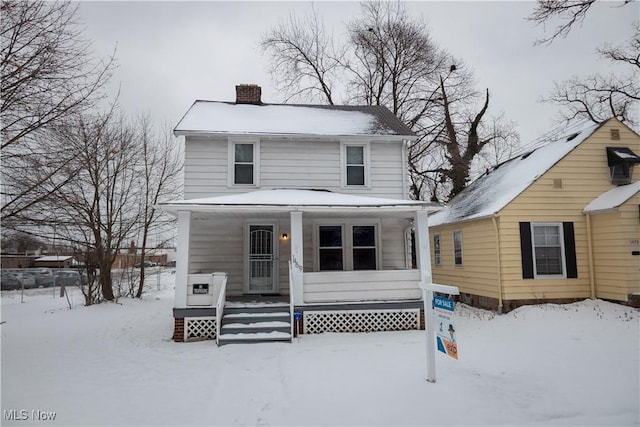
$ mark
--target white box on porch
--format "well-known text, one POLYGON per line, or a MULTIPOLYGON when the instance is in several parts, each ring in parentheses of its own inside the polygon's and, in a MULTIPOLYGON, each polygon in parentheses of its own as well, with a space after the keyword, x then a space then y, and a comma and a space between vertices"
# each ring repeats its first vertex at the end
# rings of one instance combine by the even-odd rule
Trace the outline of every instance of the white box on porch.
POLYGON ((187 306, 214 306, 214 278, 213 274, 189 274, 187 284, 187 306))

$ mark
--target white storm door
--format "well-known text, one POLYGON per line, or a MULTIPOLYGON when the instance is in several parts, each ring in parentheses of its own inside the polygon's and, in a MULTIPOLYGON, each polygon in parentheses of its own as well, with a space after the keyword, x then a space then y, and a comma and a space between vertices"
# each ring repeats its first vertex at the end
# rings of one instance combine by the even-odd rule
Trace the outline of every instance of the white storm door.
POLYGON ((275 293, 277 281, 276 278, 277 263, 275 249, 276 227, 272 224, 265 225, 257 224, 249 224, 247 231, 247 267, 248 271, 247 278, 247 285, 245 291, 248 293, 275 293))

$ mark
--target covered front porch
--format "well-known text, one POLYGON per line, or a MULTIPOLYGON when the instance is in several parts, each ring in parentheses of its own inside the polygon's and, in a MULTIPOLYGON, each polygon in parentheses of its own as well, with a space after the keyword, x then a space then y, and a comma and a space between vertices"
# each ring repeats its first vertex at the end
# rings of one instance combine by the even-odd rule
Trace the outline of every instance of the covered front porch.
POLYGON ((373 307, 377 310, 416 310, 421 299, 420 282, 431 282, 428 231, 428 214, 439 206, 420 201, 385 199, 308 190, 266 190, 248 193, 164 204, 162 208, 178 216, 178 250, 174 314, 175 319, 208 316, 219 324, 225 301, 238 296, 279 296, 288 298, 291 317, 296 311, 303 316, 334 310, 365 311, 373 307), (416 242, 414 254, 411 243, 411 230, 415 230, 416 242), (417 268, 412 268, 412 258, 417 262, 417 268))

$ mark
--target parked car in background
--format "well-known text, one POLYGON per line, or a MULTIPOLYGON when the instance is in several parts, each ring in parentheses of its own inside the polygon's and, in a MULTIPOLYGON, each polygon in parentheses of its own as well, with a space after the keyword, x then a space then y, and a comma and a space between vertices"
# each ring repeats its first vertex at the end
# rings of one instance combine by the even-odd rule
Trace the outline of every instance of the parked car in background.
POLYGON ((33 268, 29 269, 25 269, 21 271, 21 274, 33 277, 35 281, 35 287, 49 287, 54 285, 54 278, 52 270, 48 268, 33 268))
MULTIPOLYGON (((144 265, 145 268, 158 266, 158 263, 156 262, 150 261, 146 261, 145 260, 144 265)), ((134 268, 141 268, 141 263, 136 263, 134 266, 134 268)))
POLYGON ((65 286, 79 286, 83 283, 81 274, 77 271, 69 270, 58 270, 53 273, 55 280, 55 285, 58 286, 64 285, 65 286))
POLYGON ((36 280, 34 276, 25 272, 25 270, 17 269, 10 269, 6 270, 2 270, 1 281, 2 282, 1 286, 2 290, 14 289, 18 289, 25 288, 25 289, 37 287, 36 280))

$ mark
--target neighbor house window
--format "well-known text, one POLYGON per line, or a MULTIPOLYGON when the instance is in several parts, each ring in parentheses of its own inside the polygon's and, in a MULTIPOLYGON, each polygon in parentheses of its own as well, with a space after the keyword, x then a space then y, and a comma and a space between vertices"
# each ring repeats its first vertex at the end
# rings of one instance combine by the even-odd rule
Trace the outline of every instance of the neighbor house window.
POLYGON ((462 245, 462 231, 454 231, 453 234, 454 257, 454 266, 463 266, 462 245))
POLYGON ((317 225, 317 266, 319 271, 352 270, 376 270, 378 265, 378 253, 379 249, 376 225, 369 224, 348 223, 337 225, 317 225))
POLYGON ((434 265, 439 266, 441 265, 441 257, 440 238, 440 234, 436 234, 433 236, 434 256, 434 265))
POLYGON ((229 185, 237 185, 258 186, 259 147, 258 142, 241 142, 231 141, 229 145, 229 185))
POLYGON ((578 278, 574 225, 572 222, 554 223, 540 223, 520 222, 520 244, 522 263, 522 279, 567 278, 578 278))
POLYGON ((342 182, 344 187, 366 187, 369 185, 368 178, 368 145, 358 144, 342 144, 341 156, 342 162, 342 182))
POLYGON ((533 248, 534 268, 534 274, 536 277, 541 276, 553 276, 564 275, 563 263, 562 224, 531 224, 533 248))

